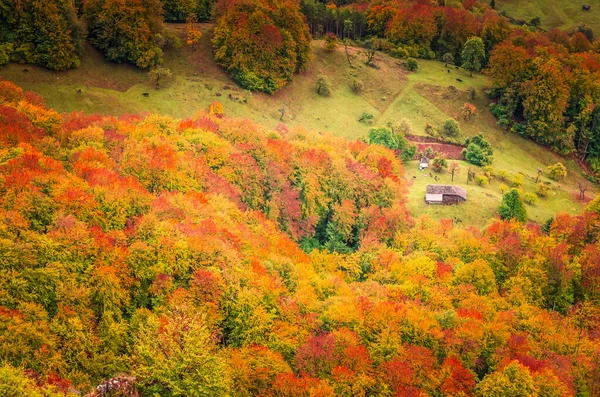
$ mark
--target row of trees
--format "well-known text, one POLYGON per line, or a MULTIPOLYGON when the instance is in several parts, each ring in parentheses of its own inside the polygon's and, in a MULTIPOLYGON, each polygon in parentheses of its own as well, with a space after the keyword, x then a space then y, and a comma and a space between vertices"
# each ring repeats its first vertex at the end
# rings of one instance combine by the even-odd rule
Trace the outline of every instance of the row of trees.
POLYGON ((369 37, 378 37, 387 41, 384 47, 394 55, 405 57, 438 58, 446 57, 461 64, 461 54, 464 45, 470 37, 476 36, 482 39, 487 53, 495 45, 505 39, 512 29, 508 20, 500 15, 486 3, 471 1, 462 3, 457 2, 381 1, 355 1, 339 3, 326 3, 315 0, 302 0, 301 6, 313 35, 318 37, 328 32, 333 32, 341 38, 360 42, 369 37))
MULTIPOLYGON (((451 220, 409 219, 404 211, 402 165, 389 148, 283 127, 273 131, 246 121, 225 118, 219 102, 190 119, 178 120, 155 115, 111 117, 78 114, 62 115, 44 107, 39 98, 5 81, 0 86, 0 394, 37 396, 122 393, 132 395, 251 396, 418 395, 455 396, 596 396, 600 394, 600 199, 596 199, 581 216, 559 214, 545 227, 493 219, 485 230, 455 228, 451 220)), ((385 131, 372 134, 384 143, 398 139, 385 131)))

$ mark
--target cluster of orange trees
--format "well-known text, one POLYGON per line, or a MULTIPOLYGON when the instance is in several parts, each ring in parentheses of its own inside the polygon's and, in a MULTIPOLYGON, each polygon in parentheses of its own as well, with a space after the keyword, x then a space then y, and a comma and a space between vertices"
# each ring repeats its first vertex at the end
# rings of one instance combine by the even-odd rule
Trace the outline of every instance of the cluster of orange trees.
POLYGON ((72 113, 64 116, 44 107, 40 99, 5 81, 0 83, 0 395, 46 396, 109 391, 122 386, 145 395, 246 396, 599 396, 600 387, 600 198, 578 217, 559 213, 547 227, 494 220, 484 230, 454 227, 451 221, 434 222, 427 218, 410 219, 405 211, 403 167, 391 151, 383 147, 285 127, 274 130, 223 116, 220 104, 183 121, 157 115, 112 117, 72 113))

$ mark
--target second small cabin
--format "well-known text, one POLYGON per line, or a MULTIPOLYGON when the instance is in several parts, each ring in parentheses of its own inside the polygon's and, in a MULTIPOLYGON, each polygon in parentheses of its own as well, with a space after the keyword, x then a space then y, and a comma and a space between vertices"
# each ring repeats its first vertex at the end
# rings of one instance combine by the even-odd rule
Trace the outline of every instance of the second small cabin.
POLYGON ((429 167, 429 160, 427 157, 423 156, 420 161, 419 168, 421 170, 425 169, 429 167))

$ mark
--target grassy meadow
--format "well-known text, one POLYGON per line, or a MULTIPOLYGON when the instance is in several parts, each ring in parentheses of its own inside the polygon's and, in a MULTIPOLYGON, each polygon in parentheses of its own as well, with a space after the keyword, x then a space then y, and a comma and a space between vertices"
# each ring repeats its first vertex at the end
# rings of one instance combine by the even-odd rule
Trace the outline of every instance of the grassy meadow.
MULTIPOLYGON (((289 126, 301 125, 307 128, 355 139, 365 137, 372 126, 359 121, 363 112, 373 114, 375 125, 384 124, 389 120, 405 118, 411 121, 415 135, 424 135, 427 124, 437 127, 447 118, 453 117, 460 121, 463 138, 482 133, 491 143, 495 151, 493 167, 511 174, 523 174, 525 192, 534 192, 536 171, 560 160, 568 167, 569 176, 562 182, 552 182, 552 189, 548 197, 527 208, 531 221, 543 223, 557 212, 579 213, 586 203, 577 199, 579 193, 575 183, 582 180, 581 171, 575 161, 563 158, 530 141, 498 128, 495 119, 488 109, 489 100, 486 94, 490 82, 483 74, 470 77, 468 73, 435 61, 419 60, 419 69, 409 73, 399 60, 379 53, 376 58, 376 67, 365 66, 359 49, 351 48, 351 67, 342 46, 332 53, 325 52, 321 41, 313 41, 313 59, 307 71, 295 77, 291 83, 275 94, 249 93, 238 87, 213 60, 210 42, 211 24, 202 24, 203 37, 197 48, 184 47, 165 52, 165 66, 173 72, 173 81, 157 90, 147 78, 146 73, 131 66, 107 63, 98 52, 88 46, 80 68, 63 72, 54 72, 31 66, 12 64, 0 69, 0 76, 43 96, 48 106, 62 112, 83 111, 87 113, 115 114, 134 113, 158 113, 180 118, 189 116, 216 100, 222 102, 227 116, 246 117, 270 127, 283 123, 289 126), (315 83, 320 73, 327 76, 333 87, 332 97, 322 97, 315 92, 315 83), (467 101, 476 105, 479 110, 476 116, 467 122, 460 118, 461 107, 467 101), (360 81, 365 88, 357 94, 350 87, 354 80, 360 81), (475 98, 470 97, 474 88, 475 98)), ((417 162, 408 162, 406 166, 407 182, 410 186, 408 207, 413 215, 429 214, 433 219, 454 218, 463 225, 484 226, 494 214, 502 197, 497 179, 487 186, 466 185, 468 163, 460 162, 461 171, 454 182, 468 189, 469 201, 457 207, 428 206, 424 202, 425 185, 435 182, 425 172, 419 172, 417 162)), ((185 25, 169 25, 169 29, 183 37, 185 25)), ((442 174, 438 183, 450 183, 450 175, 442 174)), ((586 193, 589 198, 599 192, 597 186, 586 193)), ((503 5, 513 4, 504 0, 503 5)))
POLYGON ((581 1, 559 0, 550 1, 546 0, 496 0, 496 10, 505 11, 507 15, 518 20, 530 21, 533 17, 540 17, 541 21, 541 27, 545 29, 559 28, 568 31, 583 23, 592 27, 595 32, 600 32, 600 2, 587 0, 581 1), (585 4, 591 5, 590 11, 584 11, 581 6, 585 4))

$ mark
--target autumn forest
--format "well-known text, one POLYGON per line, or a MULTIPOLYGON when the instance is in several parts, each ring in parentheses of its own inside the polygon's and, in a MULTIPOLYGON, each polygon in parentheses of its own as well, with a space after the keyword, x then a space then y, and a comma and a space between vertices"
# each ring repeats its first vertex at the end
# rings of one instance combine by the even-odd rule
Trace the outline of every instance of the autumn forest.
MULTIPOLYGON (((0 76, 14 66, 32 82, 39 68, 63 78, 95 50, 109 63, 149 75, 147 98, 182 77, 166 67, 165 58, 182 45, 195 52, 209 29, 213 64, 238 88, 183 118, 153 113, 58 112, 46 105, 45 97, 4 78, 0 78, 0 396, 89 397, 200 396, 331 397, 335 396, 482 397, 600 397, 600 156, 600 43, 589 26, 579 25, 570 30, 547 29, 538 21, 520 21, 501 11, 495 1, 421 0, 282 0, 3 0, 0 5, 0 76), (470 102, 459 97, 461 115, 416 133, 416 114, 386 121, 364 111, 359 122, 368 126, 369 134, 352 140, 337 127, 324 132, 295 123, 283 111, 276 125, 227 113, 229 103, 279 100, 294 83, 312 77, 311 63, 336 52, 352 72, 387 73, 392 62, 408 76, 436 64, 435 84, 460 70, 460 80, 481 78, 486 92, 468 81, 470 102), (410 200, 422 180, 436 177, 469 188, 467 202, 442 207, 450 216, 438 218, 411 210, 416 205, 429 208, 420 189, 417 205, 410 200), (535 148, 553 160, 547 167, 511 175, 493 166, 515 151, 513 142, 535 148), (477 191, 502 190, 483 228, 459 219, 465 211, 478 216, 477 191), (535 219, 527 214, 542 206, 556 208, 552 201, 563 189, 578 211, 555 210, 549 219, 535 219), (418 169, 427 156, 430 170, 418 169), (183 39, 172 31, 182 25, 183 39), (507 143, 497 142, 495 129, 507 143)), ((341 98, 341 89, 320 71, 310 100, 341 98)), ((375 83, 352 76, 351 98, 374 90, 375 83)))

